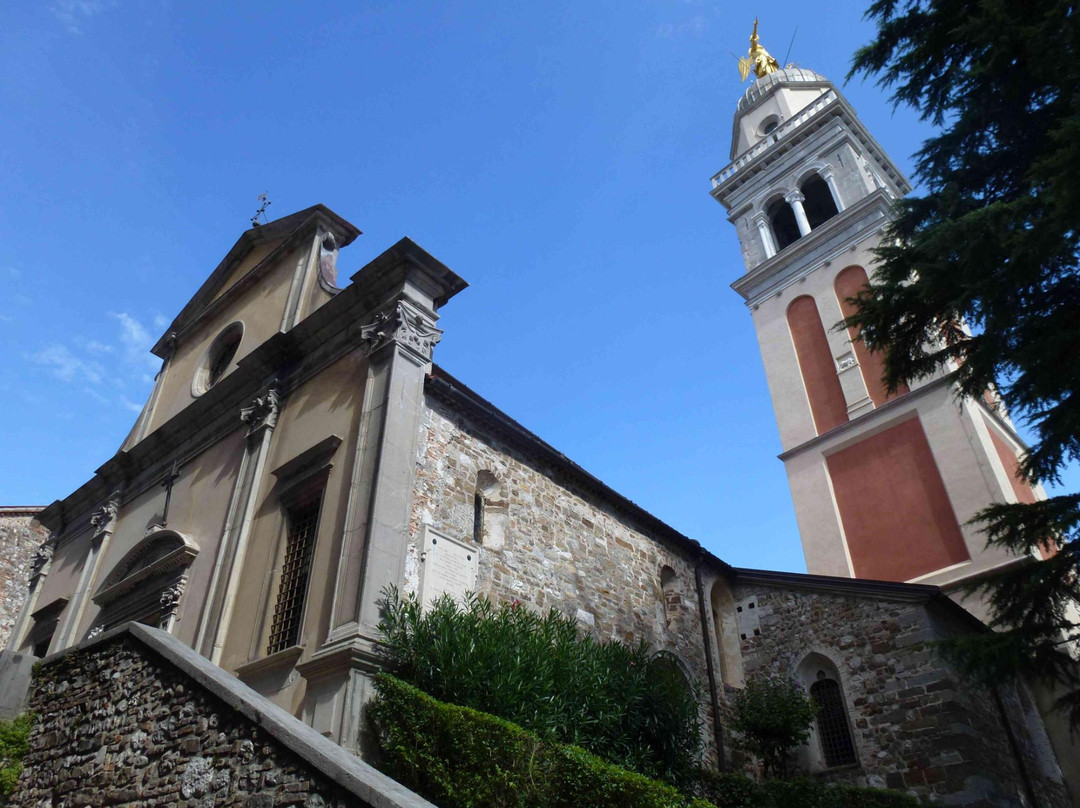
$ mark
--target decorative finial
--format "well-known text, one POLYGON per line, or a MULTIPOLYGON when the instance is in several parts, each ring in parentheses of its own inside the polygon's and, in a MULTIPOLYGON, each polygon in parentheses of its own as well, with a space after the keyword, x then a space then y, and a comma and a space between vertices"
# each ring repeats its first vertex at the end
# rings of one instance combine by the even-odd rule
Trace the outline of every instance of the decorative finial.
POLYGON ((757 78, 761 78, 780 69, 778 63, 759 42, 758 33, 758 19, 755 18, 753 30, 750 39, 750 45, 747 57, 740 58, 738 63, 741 78, 744 82, 752 70, 757 78))
POLYGON ((251 218, 251 222, 253 227, 259 226, 267 221, 266 210, 272 202, 268 199, 268 192, 264 192, 256 198, 260 205, 256 212, 251 218), (263 221, 259 221, 261 215, 263 221))

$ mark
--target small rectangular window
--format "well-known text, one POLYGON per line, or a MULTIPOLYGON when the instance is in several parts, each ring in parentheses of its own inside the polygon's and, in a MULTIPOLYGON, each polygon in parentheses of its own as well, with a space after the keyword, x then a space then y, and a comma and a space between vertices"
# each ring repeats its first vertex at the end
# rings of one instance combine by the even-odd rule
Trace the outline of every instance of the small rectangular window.
POLYGON ((268 655, 298 644, 315 543, 321 499, 321 490, 318 495, 307 500, 303 504, 288 507, 286 511, 287 535, 279 587, 272 620, 267 650, 268 655))

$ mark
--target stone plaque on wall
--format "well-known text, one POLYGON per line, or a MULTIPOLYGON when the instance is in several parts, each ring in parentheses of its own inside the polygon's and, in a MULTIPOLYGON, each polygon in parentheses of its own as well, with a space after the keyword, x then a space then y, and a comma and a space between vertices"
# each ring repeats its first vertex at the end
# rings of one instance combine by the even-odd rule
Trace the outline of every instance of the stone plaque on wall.
POLYGON ((465 593, 475 591, 478 571, 478 548, 470 544, 450 537, 426 525, 423 529, 420 571, 419 599, 425 609, 442 594, 448 593, 459 603, 463 602, 465 593))

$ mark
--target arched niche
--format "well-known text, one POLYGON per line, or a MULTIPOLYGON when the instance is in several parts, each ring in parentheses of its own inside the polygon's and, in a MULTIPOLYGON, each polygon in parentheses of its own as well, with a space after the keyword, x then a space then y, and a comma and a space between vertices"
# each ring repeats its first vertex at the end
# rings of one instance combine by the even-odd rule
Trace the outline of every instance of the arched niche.
POLYGON ((150 533, 134 546, 110 571, 92 598, 101 609, 92 632, 96 633, 129 621, 135 621, 169 630, 173 624, 187 579, 187 571, 199 551, 198 545, 188 537, 174 530, 160 529, 150 533))
MULTIPOLYGON (((868 394, 876 407, 882 405, 891 398, 883 382, 884 370, 884 358, 881 352, 871 352, 861 339, 859 329, 848 327, 847 332, 860 368, 868 394)), ((840 271, 834 279, 834 290, 842 313, 845 318, 853 315, 856 311, 855 305, 849 302, 869 286, 868 276, 864 268, 858 265, 851 265, 840 271)), ((900 383, 894 396, 906 394, 910 390, 906 384, 900 383)))
POLYGON ((790 332, 817 434, 822 434, 848 421, 847 404, 816 302, 812 296, 804 295, 796 298, 789 304, 786 315, 790 332))
POLYGON ((858 754, 851 728, 843 680, 836 665, 830 658, 820 651, 812 651, 805 656, 795 670, 795 678, 818 704, 818 711, 807 742, 799 751, 800 762, 805 769, 813 772, 857 764, 858 754))
POLYGON ((679 589, 677 572, 669 565, 665 564, 660 567, 659 579, 662 597, 662 603, 666 627, 671 627, 672 621, 681 610, 682 600, 679 589))
POLYGON ((504 481, 493 471, 483 468, 477 475, 474 499, 473 539, 475 543, 493 550, 499 550, 504 547, 509 525, 509 503, 504 481))
POLYGON ((716 650, 720 668, 720 676, 722 684, 734 687, 742 687, 744 683, 744 674, 742 654, 734 599, 726 580, 719 578, 713 583, 710 594, 716 650))

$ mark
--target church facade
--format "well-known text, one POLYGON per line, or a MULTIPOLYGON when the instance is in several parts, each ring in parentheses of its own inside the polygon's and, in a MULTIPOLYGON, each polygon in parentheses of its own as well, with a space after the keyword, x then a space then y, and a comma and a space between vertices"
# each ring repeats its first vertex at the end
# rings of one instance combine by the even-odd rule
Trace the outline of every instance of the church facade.
MULTIPOLYGON (((984 688, 967 681, 934 649, 933 641, 986 627, 935 586, 907 582, 906 573, 867 580, 830 560, 809 576, 734 568, 595 478, 433 362, 440 309, 467 285, 458 275, 406 238, 338 285, 338 254, 360 234, 355 226, 320 205, 245 232, 152 349, 163 361, 149 400, 121 449, 78 490, 47 507, 38 517, 51 533, 9 648, 9 656, 38 657, 59 652, 129 620, 158 626, 345 748, 363 753, 369 742, 363 709, 381 659, 377 649, 380 600, 389 586, 428 599, 468 591, 542 610, 559 608, 601 639, 643 640, 675 657, 686 676, 700 684, 711 758, 723 767, 737 760, 723 720, 730 692, 755 673, 796 677, 822 705, 811 740, 799 751, 801 768, 821 778, 908 790, 924 798, 960 805, 1070 805, 1060 768, 1033 700, 1021 683, 984 688)), ((834 181, 843 202, 830 219, 861 210, 880 223, 888 193, 906 189, 879 166, 879 188, 860 162, 858 175, 818 171, 829 195, 834 181)), ((735 213, 751 273, 739 283, 748 290, 785 252, 773 239, 785 226, 775 220, 760 228, 757 208, 735 213)), ((722 198, 740 170, 770 152, 747 140, 714 194, 722 198)), ((800 448, 817 410, 791 416, 784 447, 800 448)), ((797 231, 820 214, 816 202, 792 208, 797 231)), ((780 328, 762 301, 759 330, 780 328)), ((814 87, 803 105, 818 110, 821 96, 814 87)), ((805 199, 825 200, 820 189, 803 188, 805 199)))

